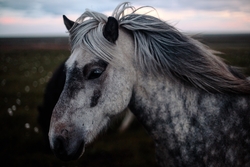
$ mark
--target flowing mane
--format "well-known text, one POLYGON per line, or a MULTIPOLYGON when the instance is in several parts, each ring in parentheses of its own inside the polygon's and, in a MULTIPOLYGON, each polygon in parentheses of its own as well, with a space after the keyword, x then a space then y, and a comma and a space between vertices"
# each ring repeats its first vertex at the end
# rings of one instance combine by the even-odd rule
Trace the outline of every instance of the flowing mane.
MULTIPOLYGON (((225 64, 220 58, 216 56, 216 52, 210 49, 194 39, 179 32, 176 28, 157 18, 149 15, 136 13, 140 8, 137 9, 128 3, 123 3, 116 8, 113 13, 112 16, 117 19, 120 27, 127 30, 132 34, 134 41, 135 55, 134 55, 138 65, 143 71, 152 73, 156 76, 166 76, 175 81, 180 81, 184 83, 190 84, 202 90, 213 93, 221 93, 250 94, 250 83, 242 73, 238 72, 238 70, 225 64), (133 12, 125 15, 128 10, 133 12)), ((71 37, 71 45, 73 50, 78 46, 87 47, 91 52, 111 64, 116 59, 121 59, 113 51, 114 44, 105 39, 102 32, 108 17, 100 13, 87 10, 76 20, 77 24, 74 25, 70 31, 71 37)))

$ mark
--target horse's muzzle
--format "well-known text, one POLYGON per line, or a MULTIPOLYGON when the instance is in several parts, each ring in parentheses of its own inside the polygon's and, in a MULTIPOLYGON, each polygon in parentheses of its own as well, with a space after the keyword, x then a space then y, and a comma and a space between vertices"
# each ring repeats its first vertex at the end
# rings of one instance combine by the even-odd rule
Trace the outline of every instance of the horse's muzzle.
POLYGON ((68 139, 61 136, 57 136, 59 137, 55 137, 55 139, 53 141, 53 145, 52 149, 55 155, 60 159, 64 161, 76 160, 77 159, 83 154, 85 146, 84 141, 78 142, 79 143, 75 145, 73 149, 71 148, 70 150, 70 144, 68 139))

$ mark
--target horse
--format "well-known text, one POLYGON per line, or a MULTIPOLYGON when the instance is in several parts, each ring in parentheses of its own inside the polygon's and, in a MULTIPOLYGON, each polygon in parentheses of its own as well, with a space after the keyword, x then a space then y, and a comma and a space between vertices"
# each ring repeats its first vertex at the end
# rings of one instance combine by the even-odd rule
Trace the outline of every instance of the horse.
POLYGON ((192 167, 250 166, 250 83, 238 68, 227 65, 222 59, 217 56, 218 52, 214 51, 191 37, 182 33, 172 26, 158 18, 147 14, 139 14, 138 10, 142 8, 136 8, 128 3, 122 3, 116 7, 112 15, 108 17, 102 13, 86 10, 76 21, 72 21, 63 15, 65 25, 69 32, 70 45, 72 50, 69 58, 66 62, 66 78, 65 85, 52 114, 49 133, 49 138, 51 147, 56 156, 65 161, 78 159, 85 152, 85 146, 92 142, 101 131, 105 130, 111 120, 128 107, 145 128, 155 143, 156 161, 159 166, 192 167))

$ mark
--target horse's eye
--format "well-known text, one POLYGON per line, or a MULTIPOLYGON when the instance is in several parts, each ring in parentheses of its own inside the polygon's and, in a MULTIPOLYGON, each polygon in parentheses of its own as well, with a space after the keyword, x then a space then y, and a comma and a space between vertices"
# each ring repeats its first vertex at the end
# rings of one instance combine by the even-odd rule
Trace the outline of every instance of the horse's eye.
POLYGON ((87 78, 90 80, 90 79, 94 79, 99 78, 102 74, 104 70, 100 68, 95 68, 97 69, 93 69, 89 74, 87 78))

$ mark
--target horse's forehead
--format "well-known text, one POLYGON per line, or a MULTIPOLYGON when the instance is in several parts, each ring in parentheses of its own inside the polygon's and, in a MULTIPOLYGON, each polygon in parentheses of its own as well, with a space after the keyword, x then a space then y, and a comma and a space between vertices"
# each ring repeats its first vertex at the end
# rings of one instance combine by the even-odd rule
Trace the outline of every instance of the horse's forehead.
POLYGON ((81 48, 81 47, 75 49, 74 50, 70 56, 66 63, 66 67, 69 68, 74 66, 72 65, 74 65, 76 61, 78 63, 76 63, 78 67, 82 67, 86 64, 90 62, 94 59, 95 59, 94 55, 90 54, 90 52, 86 50, 81 48))

